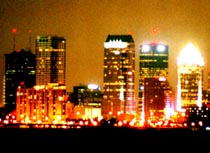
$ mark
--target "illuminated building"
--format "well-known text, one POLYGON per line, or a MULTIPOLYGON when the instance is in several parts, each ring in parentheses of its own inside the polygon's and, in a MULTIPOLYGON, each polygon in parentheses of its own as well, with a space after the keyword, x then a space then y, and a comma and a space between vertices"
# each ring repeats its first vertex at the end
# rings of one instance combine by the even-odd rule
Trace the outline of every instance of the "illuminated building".
POLYGON ((210 70, 208 70, 208 72, 207 76, 208 74, 207 79, 207 84, 208 82, 207 86, 207 90, 209 94, 210 92, 210 70))
POLYGON ((19 87, 17 94, 16 103, 17 121, 27 123, 27 122, 36 123, 56 123, 56 122, 60 123, 65 121, 66 117, 66 104, 68 100, 67 97, 65 81, 66 61, 66 41, 63 37, 53 36, 38 36, 36 40, 36 82, 34 87, 28 88, 19 87))
POLYGON ((66 41, 63 37, 53 36, 38 36, 36 40, 36 85, 46 85, 49 83, 54 83, 65 84, 65 79, 66 59, 66 41))
POLYGON ((140 46, 139 61, 139 95, 137 116, 139 116, 139 120, 143 122, 144 122, 145 118, 144 105, 146 105, 145 103, 144 86, 145 78, 165 78, 167 81, 168 75, 168 46, 164 44, 158 43, 151 43, 147 44, 143 44, 140 46))
POLYGON ((46 85, 38 85, 34 86, 31 88, 24 88, 20 86, 18 87, 17 94, 17 106, 16 110, 17 120, 18 123, 51 123, 49 124, 58 123, 64 123, 66 120, 66 103, 67 101, 66 86, 64 86, 56 84, 50 84, 46 85))
POLYGON ((196 106, 188 108, 186 113, 188 117, 187 118, 188 127, 193 129, 193 128, 197 129, 210 130, 210 105, 208 104, 206 104, 201 107, 196 106))
POLYGON ((174 112, 174 95, 171 88, 166 80, 167 79, 155 78, 145 78, 144 81, 144 98, 145 106, 144 104, 145 117, 145 121, 148 122, 157 122, 161 120, 170 119, 174 112))
POLYGON ((124 115, 126 117, 135 115, 136 109, 136 103, 134 94, 135 74, 134 76, 135 70, 135 46, 134 41, 131 35, 109 35, 105 41, 104 46, 104 68, 103 85, 103 89, 102 112, 102 117, 116 117, 120 115, 124 115))
POLYGON ((177 59, 178 73, 177 94, 177 111, 187 110, 186 109, 186 108, 193 107, 198 106, 196 107, 201 107, 202 105, 202 100, 203 80, 203 71, 204 61, 200 53, 196 47, 191 43, 188 43, 185 48, 182 49, 177 59))
POLYGON ((35 54, 34 54, 30 51, 26 51, 22 49, 23 50, 17 51, 13 51, 12 53, 6 54, 5 55, 5 67, 4 86, 4 105, 7 110, 8 108, 8 111, 15 110, 16 106, 16 92, 19 85, 29 88, 35 85, 35 71, 36 61, 35 54))
POLYGON ((101 115, 101 107, 102 93, 99 86, 95 84, 89 84, 87 85, 83 85, 75 86, 73 87, 73 91, 74 92, 70 93, 70 102, 74 104, 74 108, 72 113, 67 115, 70 118, 83 118, 87 119, 100 117, 101 115))

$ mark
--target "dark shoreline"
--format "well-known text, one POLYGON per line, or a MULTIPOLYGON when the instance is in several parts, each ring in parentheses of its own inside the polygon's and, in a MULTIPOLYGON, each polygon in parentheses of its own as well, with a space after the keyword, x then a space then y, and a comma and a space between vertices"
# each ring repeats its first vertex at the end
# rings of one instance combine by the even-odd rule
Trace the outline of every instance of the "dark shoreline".
POLYGON ((160 146, 164 145, 173 147, 171 146, 193 147, 194 145, 199 146, 208 146, 210 143, 210 131, 193 131, 189 129, 140 129, 108 127, 91 127, 93 128, 69 129, 19 129, 1 128, 0 131, 1 144, 4 145, 4 144, 22 145, 44 147, 57 147, 61 146, 65 147, 72 146, 85 145, 103 146, 107 144, 110 146, 115 146, 118 144, 125 147, 133 146, 134 147, 140 146, 146 148, 156 145, 160 146))

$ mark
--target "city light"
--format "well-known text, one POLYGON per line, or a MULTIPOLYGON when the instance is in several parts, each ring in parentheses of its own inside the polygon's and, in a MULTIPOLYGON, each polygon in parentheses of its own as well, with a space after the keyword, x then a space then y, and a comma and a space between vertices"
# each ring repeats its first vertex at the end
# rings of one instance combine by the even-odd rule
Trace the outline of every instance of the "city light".
POLYGON ((203 82, 202 84, 203 78, 203 71, 204 61, 199 50, 190 42, 182 49, 177 59, 178 73, 177 95, 177 110, 180 111, 185 111, 186 107, 196 105, 200 107, 202 106, 202 88, 203 82))
POLYGON ((127 43, 126 42, 122 42, 122 40, 115 40, 107 42, 104 43, 104 47, 108 49, 109 48, 126 48, 127 47, 127 43))
POLYGON ((199 50, 190 42, 191 43, 189 43, 183 48, 178 56, 177 60, 177 64, 180 65, 193 65, 204 66, 204 60, 199 50))

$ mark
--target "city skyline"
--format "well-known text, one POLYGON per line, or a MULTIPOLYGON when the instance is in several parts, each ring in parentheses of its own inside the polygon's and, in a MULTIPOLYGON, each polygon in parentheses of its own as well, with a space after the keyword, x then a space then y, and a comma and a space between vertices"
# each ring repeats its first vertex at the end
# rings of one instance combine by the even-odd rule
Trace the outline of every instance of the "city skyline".
MULTIPOLYGON (((130 34, 133 36, 136 48, 136 54, 138 54, 140 45, 149 42, 161 42, 169 46, 169 81, 174 90, 176 90, 176 77, 173 75, 177 73, 176 58, 181 50, 188 42, 192 42, 200 51, 204 59, 205 65, 204 77, 206 78, 207 74, 209 53, 207 52, 209 48, 208 41, 210 37, 209 29, 210 21, 208 19, 210 15, 209 11, 210 9, 209 0, 195 1, 160 1, 150 0, 146 2, 136 0, 128 1, 124 0, 114 1, 70 1, 65 0, 59 2, 54 0, 44 1, 39 0, 37 1, 29 0, 13 1, 9 0, 2 2, 0 9, 1 15, 0 32, 1 36, 0 43, 0 64, 4 66, 4 53, 12 53, 15 44, 15 50, 27 49, 31 48, 33 53, 35 53, 35 38, 39 35, 57 35, 65 37, 67 41, 67 54, 66 58, 67 63, 66 78, 67 90, 72 91, 73 87, 81 83, 84 84, 95 83, 102 86, 103 80, 103 61, 104 41, 109 34, 130 34), (16 28, 16 33, 12 33, 12 28, 16 28)), ((1 69, 0 83, 2 87, 4 71, 4 69, 1 69)), ((0 99, 2 99, 2 90, 0 93, 0 99)), ((139 62, 137 58, 137 63, 139 62)))

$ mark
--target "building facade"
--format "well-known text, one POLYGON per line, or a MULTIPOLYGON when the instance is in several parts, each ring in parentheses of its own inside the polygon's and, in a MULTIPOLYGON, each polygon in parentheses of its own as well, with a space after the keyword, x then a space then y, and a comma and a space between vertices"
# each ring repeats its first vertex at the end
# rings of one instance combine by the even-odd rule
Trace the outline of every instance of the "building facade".
POLYGON ((158 78, 145 78, 144 81, 144 103, 145 121, 145 125, 150 125, 155 124, 161 121, 165 121, 170 119, 170 118, 174 113, 174 109, 175 105, 174 96, 172 89, 169 85, 168 81, 166 79, 158 78))
POLYGON ((94 84, 91 84, 87 85, 81 85, 75 86, 73 87, 73 91, 74 92, 70 93, 70 102, 73 103, 74 107, 73 111, 70 113, 68 113, 68 117, 71 119, 80 118, 87 119, 100 118, 101 116, 101 108, 102 94, 101 90, 99 86, 94 84))
POLYGON ((65 123, 67 117, 66 112, 66 103, 68 98, 66 92, 66 86, 64 86, 57 84, 49 84, 47 85, 38 85, 34 86, 31 88, 24 88, 20 86, 19 85, 17 92, 17 106, 16 113, 17 117, 16 118, 18 123, 25 123, 46 124, 52 124, 65 123))
POLYGON ((177 111, 185 111, 187 108, 192 107, 196 107, 194 106, 200 107, 202 106, 202 102, 203 82, 203 70, 204 62, 203 58, 197 48, 191 43, 188 43, 181 51, 177 59, 178 72, 177 93, 177 111))
POLYGON ((17 121, 23 123, 63 123, 67 117, 66 112, 66 104, 68 101, 66 90, 65 77, 66 73, 66 41, 64 37, 52 36, 38 36, 36 40, 36 82, 34 86, 30 88, 25 88, 19 85, 18 89, 16 101, 16 105, 17 121))
POLYGON ((144 87, 145 79, 148 78, 163 78, 167 80, 168 78, 168 45, 159 43, 149 43, 147 44, 143 44, 140 46, 139 59, 139 89, 138 87, 139 93, 137 111, 137 116, 139 117, 139 121, 142 122, 146 121, 145 120, 145 105, 147 105, 145 99, 147 99, 147 97, 145 97, 144 91, 144 87))
POLYGON ((5 55, 5 70, 4 83, 4 87, 3 92, 4 90, 3 97, 4 97, 3 101, 5 109, 8 109, 8 111, 15 110, 16 106, 16 94, 18 86, 23 86, 29 88, 33 87, 35 84, 36 59, 34 54, 30 51, 28 51, 21 49, 23 50, 17 51, 13 51, 12 53, 6 54, 5 55))
POLYGON ((136 112, 136 103, 134 91, 135 87, 135 44, 133 39, 131 35, 108 35, 105 41, 104 46, 104 68, 103 85, 103 89, 102 112, 102 116, 110 118, 111 117, 116 117, 124 115, 126 117, 133 116, 136 112))
POLYGON ((54 36, 38 36, 36 40, 36 85, 46 85, 49 83, 57 83, 62 84, 64 85, 66 80, 65 76, 66 62, 66 39, 62 37, 54 36))

